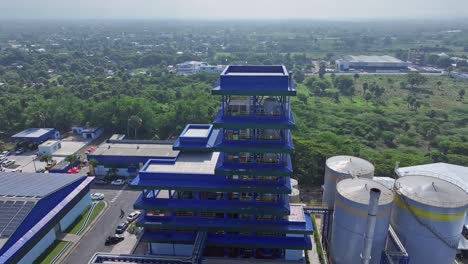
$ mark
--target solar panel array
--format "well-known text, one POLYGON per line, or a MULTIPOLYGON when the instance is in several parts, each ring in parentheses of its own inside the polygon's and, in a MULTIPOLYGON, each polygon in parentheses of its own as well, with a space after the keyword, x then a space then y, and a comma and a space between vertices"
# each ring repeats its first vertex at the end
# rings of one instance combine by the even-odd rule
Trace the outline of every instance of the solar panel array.
POLYGON ((34 206, 36 202, 34 201, 14 200, 6 199, 4 200, 0 200, 0 237, 8 237, 12 235, 18 227, 23 221, 34 206))
POLYGON ((4 195, 34 197, 43 197, 61 188, 70 184, 83 177, 83 175, 75 174, 66 174, 44 173, 6 172, 0 172, 0 195, 4 195))

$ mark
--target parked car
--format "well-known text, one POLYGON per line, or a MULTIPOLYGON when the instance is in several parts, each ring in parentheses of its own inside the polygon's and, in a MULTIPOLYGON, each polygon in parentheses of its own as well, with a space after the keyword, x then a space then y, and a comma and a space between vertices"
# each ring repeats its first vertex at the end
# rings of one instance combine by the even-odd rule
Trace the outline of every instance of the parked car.
POLYGON ((16 150, 15 153, 17 155, 23 154, 25 151, 23 148, 20 148, 16 150))
POLYGON ((129 224, 129 222, 127 221, 123 221, 125 222, 120 223, 117 227, 115 231, 116 234, 120 234, 124 233, 124 231, 128 228, 129 224))
POLYGON ((135 211, 131 213, 127 216, 127 221, 130 222, 134 221, 135 220, 140 216, 141 212, 139 211, 135 211))
POLYGON ((2 164, 4 167, 8 167, 16 163, 15 162, 14 160, 5 160, 7 161, 3 161, 2 164))
POLYGON ((0 156, 0 164, 7 160, 8 158, 5 156, 0 156))
POLYGON ((107 237, 106 242, 105 240, 105 244, 106 246, 110 245, 113 245, 118 243, 124 240, 124 237, 120 235, 113 235, 115 236, 111 236, 107 237))
POLYGON ((10 151, 5 151, 1 152, 0 156, 1 154, 1 156, 5 156, 5 157, 9 155, 10 155, 10 151))
POLYGON ((118 185, 116 186, 124 185, 125 183, 125 181, 121 179, 117 179, 119 180, 115 180, 111 182, 111 185, 118 185))
POLYGON ((95 179, 94 182, 96 185, 105 185, 109 183, 107 180, 101 179, 95 179))
POLYGON ((94 200, 103 200, 104 198, 104 194, 100 193, 92 193, 91 195, 91 199, 94 200))
POLYGON ((75 174, 79 172, 79 168, 77 167, 73 167, 71 168, 66 172, 69 174, 75 174))

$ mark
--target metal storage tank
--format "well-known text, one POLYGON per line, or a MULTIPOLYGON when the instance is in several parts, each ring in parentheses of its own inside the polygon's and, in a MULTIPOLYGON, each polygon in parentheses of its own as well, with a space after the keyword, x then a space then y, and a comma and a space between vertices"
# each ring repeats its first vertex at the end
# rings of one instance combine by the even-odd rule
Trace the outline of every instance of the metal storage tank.
POLYGON ((331 244, 331 255, 332 263, 338 264, 361 263, 361 253, 363 249, 365 234, 367 226, 367 220, 369 205, 370 193, 371 189, 376 188, 381 192, 378 204, 378 208, 377 219, 374 233, 371 258, 370 263, 375 264, 380 264, 381 254, 385 247, 388 232, 393 199, 393 192, 381 184, 370 179, 364 178, 353 178, 341 180, 337 185, 336 190, 335 205, 333 217, 331 244))
POLYGON ((324 181, 323 192, 323 196, 322 200, 329 208, 333 208, 336 189, 336 183, 342 179, 355 177, 366 178, 372 179, 374 174, 374 166, 369 162, 363 159, 351 156, 335 156, 327 159, 326 163, 324 181))
POLYGON ((454 184, 439 178, 422 175, 420 176, 403 177, 397 180, 394 187, 395 193, 395 203, 392 211, 391 222, 392 226, 405 247, 409 255, 411 263, 453 263, 456 253, 464 222, 468 201, 468 196, 464 190, 454 184))

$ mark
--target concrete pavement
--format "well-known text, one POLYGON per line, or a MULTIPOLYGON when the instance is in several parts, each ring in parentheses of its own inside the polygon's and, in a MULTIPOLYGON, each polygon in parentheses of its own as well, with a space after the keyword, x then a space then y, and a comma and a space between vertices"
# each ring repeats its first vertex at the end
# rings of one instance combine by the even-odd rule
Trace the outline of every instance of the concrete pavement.
POLYGON ((126 187, 105 185, 103 186, 92 186, 90 193, 98 192, 105 194, 105 199, 108 203, 108 207, 99 220, 88 231, 81 239, 78 244, 68 256, 63 263, 78 264, 87 263, 94 254, 96 252, 111 252, 114 246, 105 246, 104 243, 107 237, 115 234, 115 229, 118 224, 125 220, 119 218, 120 210, 124 211, 126 215, 133 211, 133 204, 137 198, 142 193, 139 191, 130 190, 126 187))

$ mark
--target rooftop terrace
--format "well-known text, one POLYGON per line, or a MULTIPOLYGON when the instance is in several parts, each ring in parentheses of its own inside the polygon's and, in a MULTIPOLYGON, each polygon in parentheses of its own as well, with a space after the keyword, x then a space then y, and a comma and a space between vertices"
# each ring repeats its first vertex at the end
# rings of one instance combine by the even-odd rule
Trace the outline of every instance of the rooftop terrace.
POLYGON ((132 156, 155 157, 176 157, 179 152, 172 149, 172 144, 145 144, 109 143, 103 143, 96 148, 90 155, 96 156, 100 155, 115 156, 132 156))
POLYGON ((147 166, 142 171, 148 172, 171 173, 180 173, 203 174, 214 174, 214 169, 217 162, 219 156, 219 152, 211 152, 209 153, 184 153, 180 154, 176 160, 171 162, 166 161, 162 162, 155 160, 150 160, 147 166))

